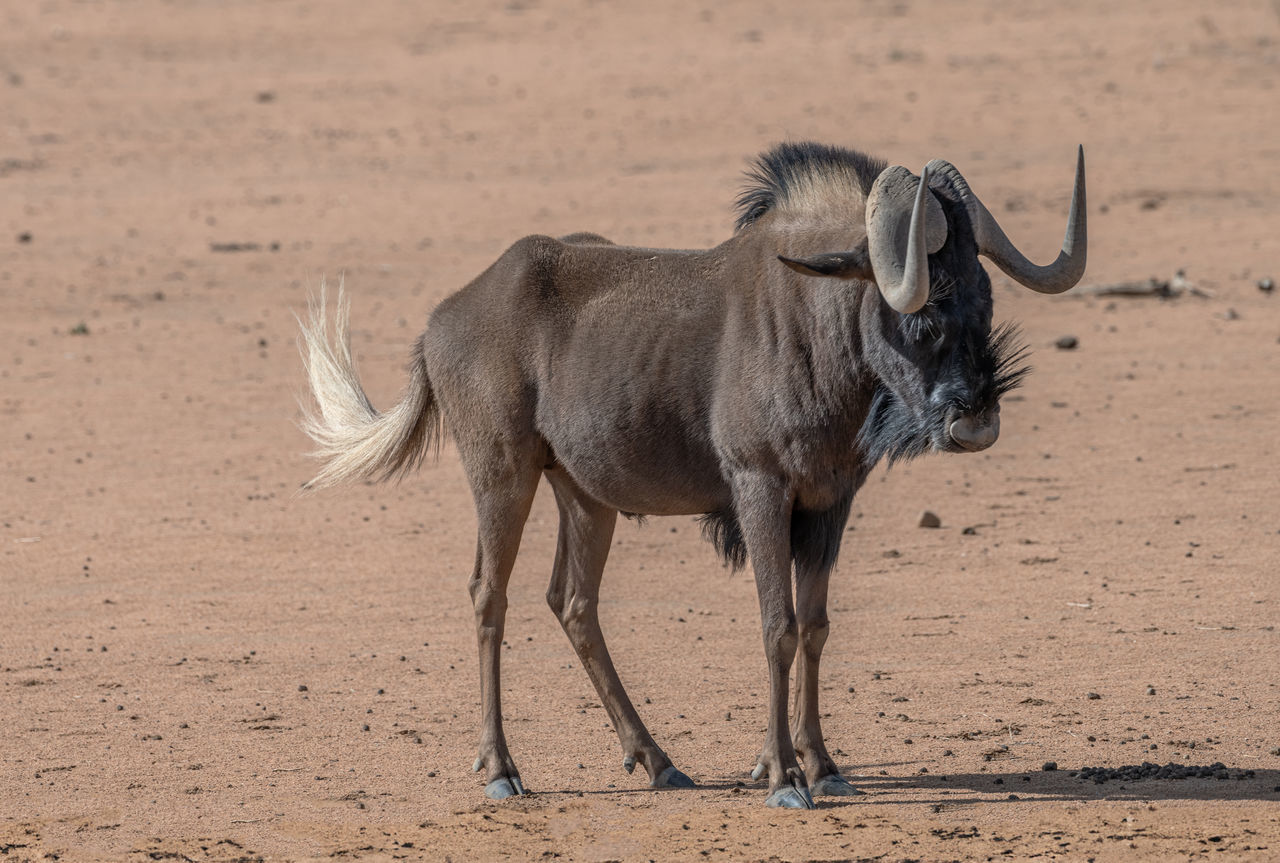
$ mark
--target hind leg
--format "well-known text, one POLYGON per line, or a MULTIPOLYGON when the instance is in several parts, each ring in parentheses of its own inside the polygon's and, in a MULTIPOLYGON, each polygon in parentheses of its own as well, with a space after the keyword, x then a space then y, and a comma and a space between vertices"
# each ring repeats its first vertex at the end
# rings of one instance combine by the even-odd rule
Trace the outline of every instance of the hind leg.
POLYGON ((651 736, 626 693, 614 667, 600 627, 597 613, 600 581, 609 551, 618 512, 591 499, 559 468, 547 472, 560 511, 560 524, 554 568, 547 598, 592 682, 617 732, 624 753, 623 766, 630 773, 638 762, 646 768, 652 787, 693 787, 694 783, 675 767, 651 736))
POLYGON ((506 589, 540 474, 535 450, 530 446, 529 451, 492 451, 483 458, 464 458, 472 484, 479 524, 476 560, 469 588, 474 607, 479 657, 482 708, 482 728, 478 756, 473 766, 474 771, 486 769, 486 795, 494 800, 525 793, 519 774, 507 746, 502 724, 500 658, 507 604, 506 589))

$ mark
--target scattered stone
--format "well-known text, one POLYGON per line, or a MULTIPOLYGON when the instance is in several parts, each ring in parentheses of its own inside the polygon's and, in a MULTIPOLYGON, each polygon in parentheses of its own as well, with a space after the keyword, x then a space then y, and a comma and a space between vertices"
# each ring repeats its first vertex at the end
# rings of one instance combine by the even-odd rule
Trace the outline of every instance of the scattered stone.
POLYGON ((1153 686, 1149 686, 1146 691, 1146 693, 1149 697, 1156 694, 1156 690, 1153 686))
POLYGON ((253 242, 230 242, 226 243, 210 243, 210 251, 216 253, 258 252, 262 249, 261 244, 253 242))
POLYGON ((1042 771, 1047 772, 1052 772, 1057 770, 1058 766, 1056 762, 1052 761, 1046 761, 1042 766, 1042 771))
POLYGON ((1101 699, 1101 694, 1094 692, 1089 692, 1086 697, 1090 700, 1097 700, 1101 699))
POLYGON ((1265 277, 1257 281, 1257 288, 1264 293, 1271 294, 1275 288, 1275 284, 1273 279, 1269 277, 1265 277))
POLYGON ((962 529, 962 534, 972 536, 978 534, 977 528, 973 526, 967 526, 962 529))
POLYGON ((30 232, 25 231, 17 235, 17 242, 21 244, 26 244, 31 242, 33 237, 30 232))
POLYGON ((926 510, 921 513, 918 523, 918 526, 922 528, 940 528, 942 523, 940 517, 932 511, 926 510))
POLYGON ((263 91, 259 91, 256 95, 256 102, 264 104, 274 102, 276 95, 273 91, 265 90, 263 91))
POLYGON ((1165 280, 1153 277, 1144 280, 1084 286, 1075 290, 1074 295, 1114 296, 1139 298, 1144 297, 1155 297, 1163 300, 1177 297, 1184 293, 1203 298, 1212 298, 1212 293, 1196 286, 1187 279, 1184 271, 1178 270, 1172 279, 1165 280))
POLYGON ((81 322, 69 329, 69 334, 74 335, 89 335, 89 329, 85 322, 81 322))
POLYGON ((306 685, 299 685, 298 687, 298 691, 301 692, 307 692, 308 690, 308 686, 306 685))
POLYGON ((1072 350, 1078 347, 1078 338, 1072 335, 1065 335, 1058 338, 1055 342, 1055 346, 1061 350, 1072 350))

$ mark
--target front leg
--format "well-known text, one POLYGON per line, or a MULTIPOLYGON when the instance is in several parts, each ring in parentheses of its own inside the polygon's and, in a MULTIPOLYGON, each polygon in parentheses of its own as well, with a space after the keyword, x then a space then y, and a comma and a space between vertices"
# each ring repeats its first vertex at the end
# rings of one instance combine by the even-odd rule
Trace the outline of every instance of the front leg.
POLYGON ((798 633, 791 587, 790 523, 792 499, 780 478, 753 472, 734 477, 734 505, 755 575, 761 612, 764 645, 769 677, 769 701, 766 737, 753 778, 769 773, 769 789, 766 804, 773 807, 812 809, 814 805, 804 774, 799 766, 788 723, 787 708, 790 668, 796 652, 798 633))
POLYGON ((840 774, 825 745, 820 720, 819 697, 819 667, 822 650, 828 635, 829 623, 826 611, 830 567, 801 556, 796 560, 796 600, 799 628, 799 643, 792 728, 794 744, 804 761, 812 795, 851 796, 863 794, 840 774))

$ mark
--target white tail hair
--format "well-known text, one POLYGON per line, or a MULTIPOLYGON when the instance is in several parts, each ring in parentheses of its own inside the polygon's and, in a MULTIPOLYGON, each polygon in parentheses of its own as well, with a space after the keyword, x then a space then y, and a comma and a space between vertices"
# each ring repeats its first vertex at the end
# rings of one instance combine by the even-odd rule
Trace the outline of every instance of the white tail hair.
POLYGON ((326 286, 322 280, 319 298, 308 297, 308 321, 298 320, 302 332, 299 344, 315 405, 302 403, 301 428, 318 444, 312 455, 326 461, 316 476, 302 487, 306 490, 326 487, 354 480, 384 480, 405 475, 419 465, 430 447, 439 443, 441 422, 419 346, 415 346, 409 368, 410 380, 405 394, 393 408, 382 414, 373 407, 362 388, 351 353, 348 326, 350 305, 340 281, 332 337, 327 318, 326 286))

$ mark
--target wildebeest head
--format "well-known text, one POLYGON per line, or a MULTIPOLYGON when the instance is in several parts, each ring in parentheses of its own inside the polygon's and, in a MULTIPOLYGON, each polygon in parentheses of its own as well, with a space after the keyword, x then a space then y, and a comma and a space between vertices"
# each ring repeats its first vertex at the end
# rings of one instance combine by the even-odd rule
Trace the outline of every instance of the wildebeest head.
POLYGON ((863 310, 864 354, 881 381, 859 443, 874 461, 886 455, 891 461, 931 451, 981 451, 995 442, 999 432, 999 399, 1027 374, 1015 327, 992 328, 991 283, 977 256, 986 256, 1011 278, 1039 293, 1058 293, 1072 287, 1083 274, 1086 255, 1085 189, 1083 151, 1079 150, 1074 191, 1063 250, 1050 266, 1036 267, 1017 250, 953 164, 940 160, 930 161, 919 178, 900 165, 881 169, 866 195, 866 239, 854 249, 801 258, 779 257, 785 264, 804 274, 873 280, 880 291, 869 294, 863 310))

